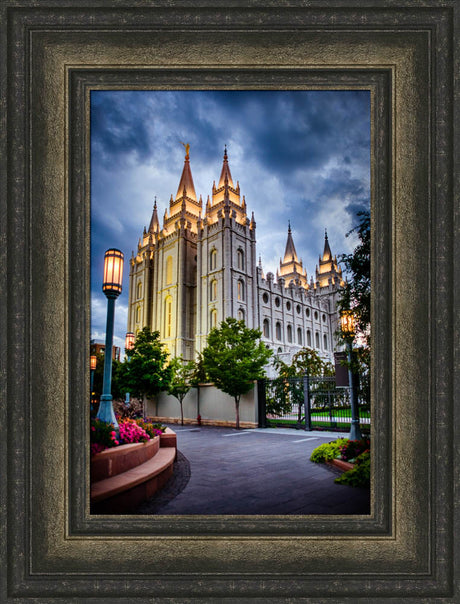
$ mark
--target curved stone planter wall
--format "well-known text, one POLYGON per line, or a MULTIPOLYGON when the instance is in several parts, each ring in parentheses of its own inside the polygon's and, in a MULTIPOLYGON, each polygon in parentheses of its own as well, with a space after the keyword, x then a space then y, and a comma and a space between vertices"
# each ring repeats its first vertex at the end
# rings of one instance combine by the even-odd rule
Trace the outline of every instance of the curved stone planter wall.
POLYGON ((137 443, 111 448, 95 455, 91 460, 91 513, 100 514, 110 514, 128 512, 162 488, 173 473, 173 465, 176 455, 176 434, 168 428, 165 433, 144 443, 137 443))

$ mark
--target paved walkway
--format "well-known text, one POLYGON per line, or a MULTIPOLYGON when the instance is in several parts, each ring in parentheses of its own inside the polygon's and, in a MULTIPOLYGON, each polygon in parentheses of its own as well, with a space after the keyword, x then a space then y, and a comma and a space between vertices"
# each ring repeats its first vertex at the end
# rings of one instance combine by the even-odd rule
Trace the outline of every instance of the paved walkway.
POLYGON ((178 461, 175 465, 174 475, 164 489, 133 512, 147 514, 175 515, 202 514, 238 515, 257 514, 370 514, 370 495, 368 489, 335 484, 334 479, 337 473, 323 464, 315 464, 309 461, 312 450, 323 442, 328 442, 346 434, 314 432, 290 429, 259 429, 249 430, 204 426, 171 426, 177 434, 178 450, 178 461))

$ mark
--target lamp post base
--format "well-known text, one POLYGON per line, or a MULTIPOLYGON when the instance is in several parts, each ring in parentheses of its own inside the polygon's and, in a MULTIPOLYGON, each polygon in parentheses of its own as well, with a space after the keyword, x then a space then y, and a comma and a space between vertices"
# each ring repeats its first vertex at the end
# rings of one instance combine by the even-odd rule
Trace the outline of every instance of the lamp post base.
POLYGON ((117 433, 119 429, 118 423, 115 416, 112 404, 112 394, 103 394, 100 399, 100 403, 97 418, 107 423, 112 423, 117 433))
POLYGON ((350 428, 349 439, 352 440, 361 440, 363 437, 360 429, 359 420, 352 420, 350 428))

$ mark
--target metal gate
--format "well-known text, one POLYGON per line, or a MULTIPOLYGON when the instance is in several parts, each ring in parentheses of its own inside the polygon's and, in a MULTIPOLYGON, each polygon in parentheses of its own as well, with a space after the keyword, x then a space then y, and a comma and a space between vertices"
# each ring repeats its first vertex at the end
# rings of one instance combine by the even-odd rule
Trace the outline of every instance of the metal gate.
MULTIPOLYGON (((306 430, 321 429, 344 431, 349 431, 351 420, 350 397, 349 387, 336 387, 335 376, 317 377, 312 377, 305 375, 304 377, 286 378, 281 377, 260 380, 258 384, 259 422, 259 427, 279 426, 306 430)), ((370 424, 370 416, 369 409, 362 400, 358 407, 361 429, 365 432, 369 430, 370 424)))

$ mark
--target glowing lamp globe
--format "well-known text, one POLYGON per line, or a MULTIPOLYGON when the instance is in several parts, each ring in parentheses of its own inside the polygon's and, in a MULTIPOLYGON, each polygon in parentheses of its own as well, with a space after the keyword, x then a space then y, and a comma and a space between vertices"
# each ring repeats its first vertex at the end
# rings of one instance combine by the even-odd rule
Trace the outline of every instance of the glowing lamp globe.
POLYGON ((91 355, 90 358, 90 370, 93 371, 96 369, 97 359, 97 357, 93 355, 91 355))
POLYGON ((123 253, 117 249, 110 249, 105 252, 104 261, 104 268, 102 289, 106 296, 115 298, 119 296, 122 290, 122 282, 124 257, 123 253))
POLYGON ((353 312, 350 310, 345 310, 341 312, 340 320, 341 324, 341 332, 345 338, 354 338, 355 334, 355 318, 353 312))
POLYGON ((133 348, 135 340, 135 334, 131 332, 127 332, 125 338, 125 348, 126 350, 130 350, 133 348))

